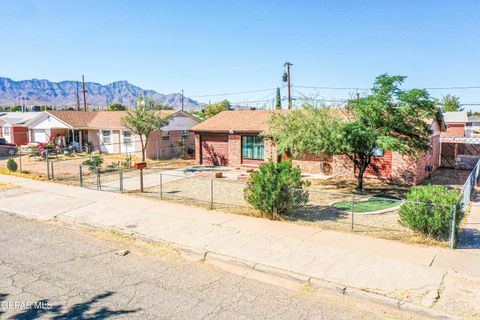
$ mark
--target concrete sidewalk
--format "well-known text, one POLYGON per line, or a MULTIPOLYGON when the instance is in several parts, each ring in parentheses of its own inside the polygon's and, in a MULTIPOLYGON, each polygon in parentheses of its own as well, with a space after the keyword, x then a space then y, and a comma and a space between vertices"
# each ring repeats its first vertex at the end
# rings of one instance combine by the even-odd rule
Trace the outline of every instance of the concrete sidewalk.
POLYGON ((466 318, 480 317, 480 255, 446 249, 415 246, 386 240, 370 238, 353 234, 335 232, 287 223, 205 210, 181 205, 51 183, 0 175, 0 182, 9 182, 21 187, 0 192, 0 210, 34 218, 47 220, 56 219, 69 223, 81 224, 118 231, 139 238, 167 243, 196 257, 220 265, 227 265, 240 272, 248 273, 253 272, 274 275, 297 281, 308 281, 314 285, 333 288, 348 293, 380 297, 401 307, 420 306, 429 310, 453 314, 466 318))
POLYGON ((475 199, 472 202, 470 206, 470 211, 461 229, 457 246, 461 250, 480 254, 480 195, 477 194, 475 199))

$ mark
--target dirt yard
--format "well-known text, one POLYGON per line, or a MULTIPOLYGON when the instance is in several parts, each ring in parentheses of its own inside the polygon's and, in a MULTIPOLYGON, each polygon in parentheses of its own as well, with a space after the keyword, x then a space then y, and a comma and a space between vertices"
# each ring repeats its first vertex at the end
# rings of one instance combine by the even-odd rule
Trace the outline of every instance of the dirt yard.
POLYGON ((438 168, 432 175, 431 179, 428 179, 423 182, 424 185, 428 184, 441 185, 446 185, 452 188, 461 189, 469 176, 472 170, 460 170, 445 168, 438 168))

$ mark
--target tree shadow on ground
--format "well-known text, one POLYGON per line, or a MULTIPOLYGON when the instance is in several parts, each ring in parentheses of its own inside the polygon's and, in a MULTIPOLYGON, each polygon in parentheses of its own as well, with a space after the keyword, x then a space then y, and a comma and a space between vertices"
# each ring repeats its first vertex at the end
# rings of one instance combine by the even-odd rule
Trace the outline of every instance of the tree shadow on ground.
POLYGON ((331 221, 342 220, 346 218, 350 215, 349 213, 335 208, 330 206, 320 205, 303 205, 305 206, 298 207, 292 210, 292 212, 284 218, 291 221, 306 221, 310 222, 331 221))
POLYGON ((465 227, 461 230, 461 231, 459 235, 459 240, 456 246, 456 249, 480 249, 480 230, 474 227, 473 228, 465 227))
POLYGON ((13 320, 23 320, 38 319, 48 317, 55 320, 66 319, 90 320, 97 319, 104 319, 137 312, 142 309, 118 310, 113 310, 107 307, 101 306, 95 307, 94 304, 115 294, 115 292, 107 291, 105 293, 99 294, 84 302, 78 303, 65 310, 65 307, 60 305, 50 305, 48 299, 39 300, 31 304, 39 307, 22 310, 23 311, 9 318, 13 320))

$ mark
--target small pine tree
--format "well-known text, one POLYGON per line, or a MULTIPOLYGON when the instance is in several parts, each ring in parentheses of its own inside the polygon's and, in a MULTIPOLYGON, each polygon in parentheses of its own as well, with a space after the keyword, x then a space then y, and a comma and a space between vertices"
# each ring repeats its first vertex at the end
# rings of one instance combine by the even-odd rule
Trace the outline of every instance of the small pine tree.
POLYGON ((280 109, 282 108, 281 105, 281 96, 280 89, 281 88, 277 87, 276 96, 276 109, 280 109))

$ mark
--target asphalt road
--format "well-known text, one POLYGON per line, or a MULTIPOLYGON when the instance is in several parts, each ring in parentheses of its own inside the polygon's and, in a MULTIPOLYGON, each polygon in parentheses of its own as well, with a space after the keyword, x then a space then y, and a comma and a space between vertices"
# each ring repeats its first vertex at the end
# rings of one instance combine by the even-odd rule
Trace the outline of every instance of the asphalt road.
POLYGON ((185 261, 172 249, 131 240, 120 236, 98 231, 76 230, 54 223, 46 223, 28 220, 0 212, 0 319, 103 319, 107 318, 140 319, 386 319, 418 319, 418 317, 367 301, 316 290, 307 286, 295 291, 244 278, 203 263, 185 261), (132 252, 124 256, 117 255, 118 250, 127 248, 132 252))

